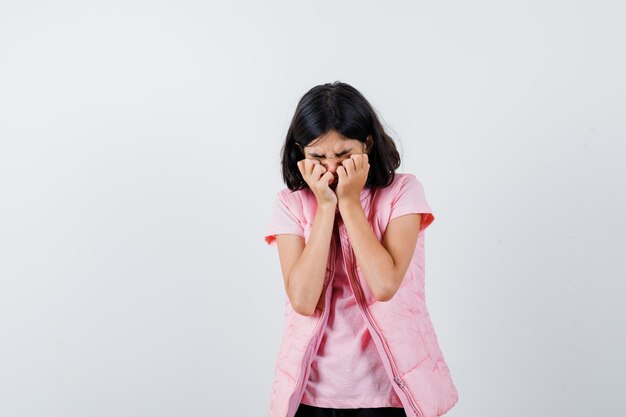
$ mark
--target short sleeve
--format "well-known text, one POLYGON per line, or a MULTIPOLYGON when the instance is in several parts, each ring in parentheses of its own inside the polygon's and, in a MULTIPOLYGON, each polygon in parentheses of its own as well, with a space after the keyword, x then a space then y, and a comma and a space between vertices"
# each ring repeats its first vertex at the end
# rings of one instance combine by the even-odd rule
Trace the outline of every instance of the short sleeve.
POLYGON ((276 246, 276 234, 295 234, 304 237, 304 233, 303 226, 293 212, 293 208, 288 204, 283 193, 279 192, 275 199, 271 214, 269 225, 266 229, 264 238, 266 243, 271 246, 276 246))
POLYGON ((420 181, 412 174, 407 174, 402 180, 394 196, 391 206, 389 222, 396 217, 413 213, 422 214, 420 225, 420 232, 430 225, 434 221, 434 216, 425 196, 424 189, 420 181))

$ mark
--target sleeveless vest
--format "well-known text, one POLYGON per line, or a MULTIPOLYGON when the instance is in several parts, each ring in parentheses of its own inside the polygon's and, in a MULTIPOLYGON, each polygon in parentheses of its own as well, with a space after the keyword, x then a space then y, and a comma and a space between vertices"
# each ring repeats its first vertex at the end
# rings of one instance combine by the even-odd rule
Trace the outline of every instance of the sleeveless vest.
MULTIPOLYGON (((408 417, 438 417, 450 410, 458 402, 458 393, 440 346, 426 306, 424 286, 424 229, 434 218, 424 199, 424 209, 415 251, 407 271, 398 290, 390 300, 382 302, 375 299, 356 261, 344 223, 339 224, 338 243, 333 235, 329 259, 335 260, 335 247, 342 251, 351 289, 380 356, 388 377, 400 399, 408 417)), ((335 262, 328 262, 322 294, 314 315, 306 316, 296 313, 285 294, 284 329, 276 362, 268 413, 268 417, 293 417, 300 403, 309 375, 310 365, 318 349, 328 318, 330 299, 331 281, 334 275, 335 262)), ((361 193, 361 204, 374 233, 381 243, 388 224, 391 208, 397 197, 400 182, 412 180, 423 193, 422 185, 413 174, 395 173, 394 181, 390 186, 380 189, 363 189, 361 193)), ((287 188, 278 192, 278 197, 289 201, 289 208, 303 227, 305 242, 308 241, 317 209, 317 201, 314 194, 308 189, 293 192, 287 188)))

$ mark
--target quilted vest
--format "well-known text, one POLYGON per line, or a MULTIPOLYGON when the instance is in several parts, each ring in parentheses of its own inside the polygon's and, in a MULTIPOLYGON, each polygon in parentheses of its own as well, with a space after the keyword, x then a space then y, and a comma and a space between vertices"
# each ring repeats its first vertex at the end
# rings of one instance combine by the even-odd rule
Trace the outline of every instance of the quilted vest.
MULTIPOLYGON (((450 410, 458 402, 458 394, 442 352, 425 302, 424 279, 424 230, 419 233, 416 248, 408 269, 399 289, 390 300, 383 302, 376 301, 356 261, 344 223, 339 222, 338 243, 333 233, 329 259, 335 259, 335 250, 341 250, 351 289, 380 356, 387 373, 408 417, 438 417, 450 410)), ((334 274, 334 262, 329 262, 326 273, 321 300, 312 316, 305 316, 295 312, 285 294, 284 330, 277 357, 269 404, 269 417, 294 417, 309 377, 310 365, 316 354, 324 332, 329 313, 331 284, 334 274)), ((389 220, 391 204, 394 198, 392 186, 380 189, 362 189, 361 204, 374 233, 381 243, 389 220)), ((279 192, 292 194, 289 200, 296 203, 290 208, 303 226, 305 242, 308 241, 317 209, 317 201, 313 193, 307 189, 293 192, 286 188, 279 192)), ((401 181, 406 174, 396 173, 394 181, 401 181)))

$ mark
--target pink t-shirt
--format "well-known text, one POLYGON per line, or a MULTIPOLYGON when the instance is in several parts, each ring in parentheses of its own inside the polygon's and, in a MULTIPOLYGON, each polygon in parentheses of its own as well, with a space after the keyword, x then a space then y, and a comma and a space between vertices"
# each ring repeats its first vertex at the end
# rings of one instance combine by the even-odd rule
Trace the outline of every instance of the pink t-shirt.
POLYGON ((317 353, 311 364, 309 379, 300 403, 319 407, 341 408, 403 407, 390 382, 373 340, 350 287, 341 251, 338 246, 335 259, 335 274, 332 285, 328 322, 317 353))
MULTIPOLYGON (((312 362, 308 381, 300 403, 319 407, 338 408, 403 407, 387 375, 378 352, 351 290, 342 257, 342 251, 337 247, 335 261, 335 274, 332 285, 328 323, 318 350, 312 362)), ((394 191, 398 197, 393 201, 390 213, 390 219, 409 213, 422 213, 420 230, 425 229, 434 219, 430 207, 426 201, 421 183, 412 175, 396 174, 396 178, 390 187, 399 187, 394 191)), ((304 236, 303 228, 294 214, 286 197, 279 194, 273 208, 271 223, 266 233, 265 240, 269 245, 276 246, 275 235, 283 233, 304 236)), ((341 217, 338 211, 335 223, 341 217)), ((332 232, 337 233, 337 224, 332 232)))

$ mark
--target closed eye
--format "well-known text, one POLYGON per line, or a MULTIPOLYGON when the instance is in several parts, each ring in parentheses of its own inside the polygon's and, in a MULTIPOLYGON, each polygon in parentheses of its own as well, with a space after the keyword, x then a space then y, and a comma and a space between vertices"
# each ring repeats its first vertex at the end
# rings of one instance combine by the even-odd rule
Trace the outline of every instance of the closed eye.
MULTIPOLYGON (((345 155, 349 153, 352 150, 350 149, 337 153, 336 152, 336 157, 340 157, 345 155)), ((324 158, 324 155, 315 154, 311 153, 310 156, 316 159, 324 158)))

